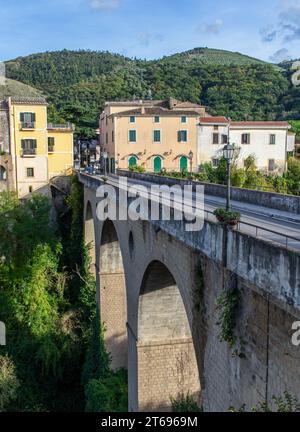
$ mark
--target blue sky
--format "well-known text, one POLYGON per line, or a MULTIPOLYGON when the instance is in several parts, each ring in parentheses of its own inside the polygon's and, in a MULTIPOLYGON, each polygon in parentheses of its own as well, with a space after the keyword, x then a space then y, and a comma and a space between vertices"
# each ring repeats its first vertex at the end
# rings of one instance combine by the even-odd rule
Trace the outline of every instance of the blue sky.
POLYGON ((300 0, 132 0, 16 0, 12 1, 0 0, 0 61, 6 60, 32 53, 64 49, 80 49, 107 50, 123 54, 130 57, 146 58, 151 59, 197 47, 205 46, 236 51, 266 60, 277 61, 287 58, 300 58, 300 0))

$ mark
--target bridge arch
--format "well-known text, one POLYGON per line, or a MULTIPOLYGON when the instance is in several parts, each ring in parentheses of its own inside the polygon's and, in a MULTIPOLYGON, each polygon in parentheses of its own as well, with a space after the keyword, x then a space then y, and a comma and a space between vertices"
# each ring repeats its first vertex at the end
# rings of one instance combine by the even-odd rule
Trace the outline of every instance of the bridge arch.
POLYGON ((112 362, 111 366, 114 370, 128 367, 128 352, 127 329, 126 325, 127 321, 127 300, 125 274, 122 253, 119 238, 114 223, 110 220, 106 220, 103 224, 100 247, 100 314, 101 320, 104 324, 106 330, 104 335, 106 347, 111 356, 112 362))
POLYGON ((143 278, 139 299, 138 314, 137 366, 138 386, 138 403, 140 411, 163 411, 171 409, 171 398, 176 399, 180 396, 189 394, 199 404, 201 390, 199 374, 193 341, 187 314, 179 288, 174 277, 167 267, 161 261, 152 261, 147 268, 143 278))

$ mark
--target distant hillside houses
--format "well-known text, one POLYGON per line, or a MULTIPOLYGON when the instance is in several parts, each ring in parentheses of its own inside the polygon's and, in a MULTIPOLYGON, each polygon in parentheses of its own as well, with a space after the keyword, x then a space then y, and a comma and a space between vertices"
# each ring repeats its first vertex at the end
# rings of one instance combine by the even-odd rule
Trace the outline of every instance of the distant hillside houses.
POLYGON ((99 122, 101 154, 106 156, 106 170, 114 173, 116 168, 125 169, 139 165, 149 172, 159 172, 163 169, 178 171, 187 170, 197 172, 201 164, 209 162, 216 168, 222 156, 222 150, 229 141, 237 148, 238 157, 237 164, 242 167, 246 158, 250 155, 255 155, 256 162, 258 169, 268 172, 276 172, 281 173, 285 170, 288 157, 293 155, 295 148, 295 134, 291 133, 289 123, 285 121, 232 121, 224 117, 214 117, 209 115, 204 106, 186 101, 180 101, 172 98, 166 100, 106 102, 104 111, 101 113, 99 122))

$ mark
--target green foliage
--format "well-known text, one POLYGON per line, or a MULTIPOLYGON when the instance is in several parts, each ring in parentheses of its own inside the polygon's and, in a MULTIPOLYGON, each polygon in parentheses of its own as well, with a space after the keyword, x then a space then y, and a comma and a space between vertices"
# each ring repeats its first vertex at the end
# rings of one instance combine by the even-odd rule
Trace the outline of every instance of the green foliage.
POLYGON ((300 160, 298 160, 294 158, 290 158, 288 161, 288 170, 286 174, 286 178, 289 191, 295 195, 300 195, 300 160))
POLYGON ((129 169, 130 171, 140 173, 144 173, 146 170, 144 166, 138 165, 134 165, 136 166, 131 166, 129 169))
POLYGON ((203 412, 203 408, 198 406, 194 399, 193 399, 191 395, 187 394, 187 395, 182 394, 175 398, 171 398, 172 410, 172 412, 203 412))
POLYGON ((94 131, 98 124, 98 118, 106 100, 129 99, 161 99, 171 97, 204 104, 209 107, 211 114, 229 116, 234 120, 270 120, 286 118, 299 118, 300 90, 292 86, 290 80, 291 72, 240 54, 227 51, 196 48, 196 49, 154 61, 143 61, 105 52, 81 51, 66 51, 48 52, 15 59, 6 63, 7 76, 34 86, 46 95, 51 106, 49 114, 51 121, 69 121, 75 123, 77 136, 90 138, 96 135, 94 131))
POLYGON ((231 350, 233 350, 233 356, 237 355, 237 347, 238 339, 236 335, 236 322, 239 303, 240 299, 238 290, 231 290, 221 294, 217 300, 217 308, 219 312, 219 319, 217 325, 220 325, 219 342, 227 342, 231 350))
POLYGON ((223 208, 219 208, 215 210, 213 214, 217 217, 218 221, 224 223, 237 222, 240 220, 241 214, 238 212, 229 211, 223 208))
POLYGON ((95 295, 96 291, 94 278, 89 272, 90 263, 88 249, 83 246, 82 219, 82 191, 79 184, 73 178, 72 193, 68 200, 72 208, 71 217, 59 228, 63 235, 61 240, 57 231, 49 223, 50 202, 46 197, 36 196, 22 202, 10 193, 0 193, 0 257, 0 318, 6 325, 8 337, 6 347, 0 347, 0 356, 8 355, 14 365, 16 374, 22 385, 22 391, 17 392, 17 398, 7 407, 11 411, 82 411, 84 407, 84 389, 80 381, 85 354, 89 339, 91 322, 95 316, 96 306, 95 295))
POLYGON ((128 412, 128 400, 127 393, 128 395, 127 382, 127 371, 122 369, 115 372, 111 372, 108 376, 102 379, 93 379, 88 382, 86 393, 87 399, 86 408, 86 412, 128 412))
MULTIPOLYGON (((300 412, 300 403, 297 397, 293 396, 289 392, 285 391, 282 396, 273 396, 271 405, 266 402, 259 402, 256 406, 252 407, 251 412, 282 412, 291 413, 300 412)), ((246 406, 245 404, 238 410, 235 409, 237 408, 231 407, 229 409, 230 412, 246 412, 246 406)))
POLYGON ((291 132, 297 133, 296 134, 296 142, 299 143, 300 143, 300 120, 290 120, 289 122, 292 126, 291 132))
POLYGON ((15 366, 12 360, 7 356, 0 356, 0 412, 6 410, 12 401, 16 400, 18 392, 20 385, 20 383, 16 375, 15 366))

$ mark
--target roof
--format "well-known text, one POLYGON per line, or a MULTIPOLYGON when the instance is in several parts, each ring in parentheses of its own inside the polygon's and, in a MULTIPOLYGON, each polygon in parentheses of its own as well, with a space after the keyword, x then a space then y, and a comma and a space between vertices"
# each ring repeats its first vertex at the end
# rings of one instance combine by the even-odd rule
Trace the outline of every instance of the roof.
POLYGON ((227 125, 228 124, 228 120, 226 117, 220 116, 218 117, 200 117, 200 123, 203 124, 210 124, 214 125, 219 124, 223 124, 227 125))
MULTIPOLYGON (((230 124, 232 128, 287 128, 291 127, 289 123, 285 121, 231 121, 230 124)), ((200 124, 215 125, 228 125, 230 120, 223 116, 217 117, 200 117, 200 124)))
POLYGON ((12 104, 16 104, 33 105, 48 105, 45 98, 41 97, 11 97, 11 100, 12 104))
POLYGON ((289 123, 285 121, 240 121, 238 122, 231 122, 231 127, 266 127, 273 128, 271 127, 280 128, 286 128, 291 127, 289 123))
POLYGON ((146 117, 153 116, 171 116, 176 117, 182 116, 199 117, 199 113, 195 111, 185 110, 172 110, 164 109, 160 107, 153 107, 151 108, 145 108, 144 112, 142 112, 142 108, 139 108, 122 112, 117 113, 113 113, 110 117, 119 117, 138 116, 142 116, 146 117))
POLYGON ((159 107, 173 110, 182 109, 193 109, 206 108, 199 104, 187 101, 181 101, 173 98, 169 98, 164 100, 145 100, 123 101, 108 101, 104 104, 107 106, 131 106, 136 107, 140 106, 159 107))

